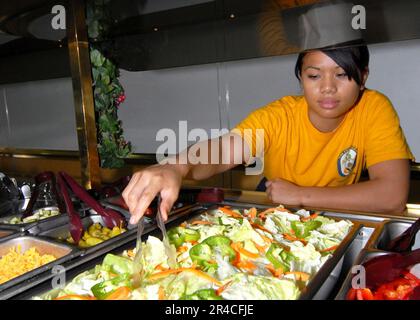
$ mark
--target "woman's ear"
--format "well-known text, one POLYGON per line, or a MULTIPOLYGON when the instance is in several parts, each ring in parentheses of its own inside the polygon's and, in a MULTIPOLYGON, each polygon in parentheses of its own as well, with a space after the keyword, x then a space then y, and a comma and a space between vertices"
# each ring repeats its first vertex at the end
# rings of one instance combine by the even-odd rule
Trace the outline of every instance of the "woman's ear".
POLYGON ((365 84, 368 78, 369 72, 369 67, 366 67, 363 73, 362 74, 362 80, 360 88, 360 90, 364 90, 365 88, 365 84))

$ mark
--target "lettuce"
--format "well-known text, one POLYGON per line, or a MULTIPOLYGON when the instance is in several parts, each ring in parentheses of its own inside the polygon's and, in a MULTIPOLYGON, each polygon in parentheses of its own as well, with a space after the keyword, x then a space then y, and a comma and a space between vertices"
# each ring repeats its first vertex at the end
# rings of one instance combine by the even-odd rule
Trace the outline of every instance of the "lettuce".
POLYGON ((272 277, 248 275, 246 274, 240 273, 233 276, 231 283, 221 294, 224 299, 235 300, 293 300, 297 298, 300 292, 296 285, 293 281, 285 279, 280 280, 272 277))

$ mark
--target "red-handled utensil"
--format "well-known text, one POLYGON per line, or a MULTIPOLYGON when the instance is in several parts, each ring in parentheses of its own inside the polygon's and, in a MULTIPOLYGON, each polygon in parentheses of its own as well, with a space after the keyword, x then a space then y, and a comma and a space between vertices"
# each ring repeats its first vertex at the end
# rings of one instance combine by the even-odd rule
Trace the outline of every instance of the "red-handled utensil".
POLYGON ((77 197, 96 212, 103 217, 105 223, 108 228, 113 228, 114 226, 121 227, 126 226, 126 222, 124 218, 117 212, 109 208, 103 208, 94 198, 89 195, 87 191, 76 182, 71 176, 64 172, 60 172, 61 177, 65 180, 70 188, 77 197))
POLYGON ((420 228, 420 218, 419 218, 406 230, 400 235, 392 240, 390 242, 387 248, 388 251, 397 252, 405 252, 410 251, 415 241, 416 235, 420 228))
POLYGON ((366 283, 367 287, 376 289, 376 288, 385 283, 391 282, 400 277, 404 270, 405 270, 410 266, 420 263, 420 249, 418 249, 405 254, 399 253, 388 254, 375 257, 362 264, 365 268, 366 276, 366 283))
POLYGON ((69 225, 70 233, 75 243, 78 244, 82 236, 83 232, 83 225, 80 217, 75 210, 72 202, 68 193, 67 188, 65 182, 59 174, 57 178, 59 189, 63 197, 66 209, 69 216, 69 225))

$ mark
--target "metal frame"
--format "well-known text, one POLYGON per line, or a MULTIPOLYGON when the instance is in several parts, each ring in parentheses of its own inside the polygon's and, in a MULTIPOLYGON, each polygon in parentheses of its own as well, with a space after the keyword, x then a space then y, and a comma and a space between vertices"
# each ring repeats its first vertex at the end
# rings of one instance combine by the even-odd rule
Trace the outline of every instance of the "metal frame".
POLYGON ((80 155, 82 184, 88 189, 100 186, 101 178, 100 180, 99 158, 97 150, 97 142, 94 103, 92 84, 90 58, 85 12, 85 4, 83 0, 71 0, 67 12, 67 25, 68 43, 71 73, 72 77, 74 99, 76 118, 76 124, 80 155))

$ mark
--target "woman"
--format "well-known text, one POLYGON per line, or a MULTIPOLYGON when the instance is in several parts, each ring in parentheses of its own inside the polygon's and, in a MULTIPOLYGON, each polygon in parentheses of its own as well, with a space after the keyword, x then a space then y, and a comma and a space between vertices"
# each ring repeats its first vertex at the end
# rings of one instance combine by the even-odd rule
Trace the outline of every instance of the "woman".
MULTIPOLYGON (((188 177, 199 181, 235 167, 240 157, 246 163, 255 156, 264 156, 264 173, 267 178, 267 195, 273 202, 287 205, 381 212, 399 212, 404 211, 409 189, 409 160, 413 158, 400 126, 398 117, 389 100, 379 92, 364 88, 368 75, 369 52, 365 45, 342 48, 329 48, 305 51, 298 55, 295 72, 303 87, 303 96, 287 96, 253 112, 228 134, 229 144, 221 145, 219 164, 195 164, 190 158, 188 164, 176 164, 156 165, 134 174, 123 195, 132 215, 131 223, 136 223, 158 192, 162 197, 161 211, 165 217, 176 200, 183 178, 188 177), (255 148, 257 138, 256 129, 264 129, 264 151, 255 148), (370 180, 362 182, 357 182, 364 167, 368 169, 370 180), (245 129, 253 129, 254 135, 244 135, 245 129)), ((186 160, 186 151, 177 156, 177 160, 186 160)), ((211 145, 211 140, 198 144, 211 145)))

